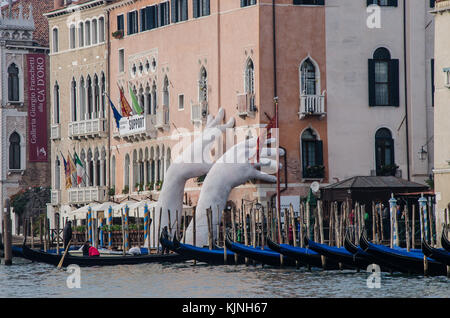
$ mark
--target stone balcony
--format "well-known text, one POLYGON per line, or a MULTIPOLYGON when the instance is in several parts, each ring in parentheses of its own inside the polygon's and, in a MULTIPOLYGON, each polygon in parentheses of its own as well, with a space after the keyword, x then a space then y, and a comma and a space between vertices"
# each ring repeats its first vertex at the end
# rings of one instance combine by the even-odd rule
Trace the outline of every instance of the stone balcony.
POLYGON ((169 126, 169 110, 168 106, 162 106, 157 109, 156 119, 155 128, 159 129, 163 129, 169 126))
POLYGON ((153 138, 156 138, 156 123, 157 115, 148 114, 146 115, 135 115, 128 118, 123 117, 120 122, 120 128, 112 133, 114 138, 122 138, 126 140, 131 142, 136 141, 153 138))
POLYGON ((52 125, 51 126, 51 140, 56 140, 61 139, 61 125, 59 124, 54 124, 52 125))
POLYGON ((208 111, 208 103, 206 102, 199 102, 201 103, 191 105, 191 119, 192 123, 201 123, 207 119, 208 111))
POLYGON ((108 200, 108 191, 107 187, 84 187, 86 188, 80 187, 82 188, 72 188, 67 191, 69 196, 68 203, 71 204, 86 204, 91 203, 95 201, 100 202, 108 200))
POLYGON ((242 117, 246 117, 250 115, 254 115, 257 109, 256 110, 255 101, 255 95, 250 93, 246 93, 244 94, 239 94, 237 97, 238 104, 237 107, 238 116, 242 117))
POLYGON ((325 108, 325 92, 321 95, 300 95, 300 100, 299 119, 303 119, 309 116, 316 116, 323 117, 326 115, 325 108))
POLYGON ((73 122, 69 122, 69 133, 68 131, 69 138, 76 139, 102 137, 106 136, 106 118, 97 118, 95 119, 91 119, 73 122))

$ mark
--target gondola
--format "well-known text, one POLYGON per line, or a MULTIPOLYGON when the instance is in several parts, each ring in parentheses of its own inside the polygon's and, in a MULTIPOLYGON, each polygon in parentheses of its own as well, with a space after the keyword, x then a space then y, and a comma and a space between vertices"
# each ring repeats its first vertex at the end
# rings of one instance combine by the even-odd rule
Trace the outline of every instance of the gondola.
POLYGON ((443 249, 437 249, 430 246, 426 241, 427 240, 422 240, 422 248, 423 252, 426 256, 435 260, 448 266, 450 266, 450 252, 447 251, 443 249))
MULTIPOLYGON (((95 257, 79 256, 73 256, 69 253, 65 256, 62 267, 63 265, 65 267, 72 264, 85 267, 90 266, 102 266, 125 265, 129 265, 149 263, 175 263, 187 261, 187 258, 178 254, 168 254, 164 255, 158 254, 144 255, 132 256, 112 255, 95 257)), ((61 259, 62 255, 57 255, 31 249, 24 244, 22 247, 24 258, 28 259, 35 262, 41 262, 57 266, 61 259)))
POLYGON ((311 250, 305 248, 295 247, 285 244, 278 244, 274 242, 267 236, 267 242, 269 247, 273 250, 284 255, 297 261, 304 266, 314 267, 318 267, 322 268, 321 255, 315 251, 311 250))
POLYGON ((281 266, 281 256, 283 259, 283 266, 296 266, 295 259, 290 258, 275 251, 270 249, 264 249, 247 246, 239 243, 233 242, 228 235, 225 243, 228 249, 234 252, 243 257, 251 259, 261 264, 275 266, 281 266))
POLYGON ((450 241, 448 239, 448 226, 445 226, 442 232, 441 242, 442 246, 446 251, 450 252, 450 241))
POLYGON ((306 236, 304 239, 306 245, 310 249, 322 255, 327 257, 327 260, 333 261, 344 265, 351 268, 360 269, 366 270, 369 265, 374 263, 367 259, 356 254, 356 256, 343 247, 341 248, 328 246, 328 245, 318 243, 308 239, 306 236))
MULTIPOLYGON (((181 243, 175 236, 172 241, 165 239, 161 238, 160 242, 162 245, 175 252, 186 257, 186 258, 198 261, 207 263, 211 265, 224 265, 225 262, 224 257, 224 249, 216 247, 215 245, 213 249, 198 247, 188 244, 181 243)), ((227 264, 230 265, 235 264, 235 254, 233 251, 227 250, 227 264)), ((238 255, 237 264, 241 264, 244 263, 244 259, 238 255)))
MULTIPOLYGON (((424 274, 424 254, 415 252, 413 253, 397 249, 392 249, 388 247, 371 243, 367 239, 364 234, 361 235, 360 244, 362 249, 366 252, 372 255, 375 259, 393 266, 402 268, 402 272, 420 274, 424 274)), ((446 265, 440 263, 433 259, 427 257, 428 263, 428 275, 435 276, 447 275, 446 265)))

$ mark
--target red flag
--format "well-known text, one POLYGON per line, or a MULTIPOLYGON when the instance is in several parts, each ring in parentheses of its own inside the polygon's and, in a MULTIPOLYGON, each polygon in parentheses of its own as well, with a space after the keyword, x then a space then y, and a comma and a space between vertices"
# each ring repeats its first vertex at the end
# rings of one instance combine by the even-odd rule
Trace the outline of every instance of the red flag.
POLYGON ((132 110, 127 100, 126 99, 122 89, 119 86, 120 94, 120 100, 122 115, 124 117, 128 117, 132 116, 132 110))

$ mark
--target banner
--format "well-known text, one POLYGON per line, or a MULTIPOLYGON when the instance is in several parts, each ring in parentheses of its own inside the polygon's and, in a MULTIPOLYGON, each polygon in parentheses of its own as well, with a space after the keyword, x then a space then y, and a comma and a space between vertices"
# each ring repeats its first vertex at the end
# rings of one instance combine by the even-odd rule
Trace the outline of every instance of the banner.
POLYGON ((46 84, 47 80, 46 75, 46 54, 27 54, 27 70, 28 88, 28 134, 29 162, 47 162, 48 160, 47 118, 47 99, 46 84))

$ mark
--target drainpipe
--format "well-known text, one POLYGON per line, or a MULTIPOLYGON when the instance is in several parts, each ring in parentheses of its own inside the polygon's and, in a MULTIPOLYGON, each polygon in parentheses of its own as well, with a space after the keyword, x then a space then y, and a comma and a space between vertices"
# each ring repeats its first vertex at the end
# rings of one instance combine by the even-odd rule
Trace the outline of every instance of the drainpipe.
POLYGON ((404 90, 405 98, 405 114, 406 122, 405 120, 406 134, 406 149, 407 169, 407 180, 410 181, 410 158, 409 135, 409 130, 408 107, 408 84, 407 61, 407 40, 406 17, 406 0, 403 0, 403 34, 404 56, 404 70, 405 92, 404 90))
MULTIPOLYGON (((110 11, 111 10, 107 9, 107 22, 106 26, 107 32, 107 71, 107 88, 108 96, 110 96, 110 74, 111 56, 111 52, 110 29, 110 11)), ((107 150, 108 157, 108 161, 107 165, 108 169, 108 193, 111 186, 111 133, 110 116, 111 108, 109 104, 109 99, 107 103, 108 104, 107 111, 107 121, 108 151, 107 150)), ((105 100, 106 102, 106 97, 105 100)))

